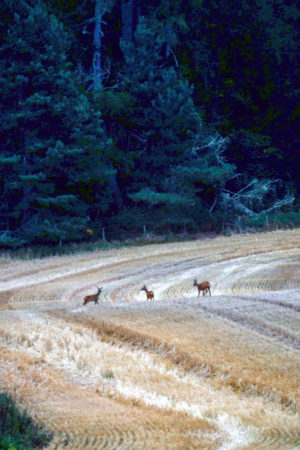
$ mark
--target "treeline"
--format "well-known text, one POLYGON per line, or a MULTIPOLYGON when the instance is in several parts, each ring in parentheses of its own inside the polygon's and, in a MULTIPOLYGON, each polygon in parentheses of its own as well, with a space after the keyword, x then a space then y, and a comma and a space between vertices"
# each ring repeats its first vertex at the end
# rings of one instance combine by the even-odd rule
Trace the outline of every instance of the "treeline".
POLYGON ((139 0, 43 0, 1 0, 0 33, 0 197, 0 247, 15 247, 28 244, 43 244, 83 240, 101 234, 102 228, 109 228, 116 233, 140 231, 144 225, 155 231, 172 231, 220 230, 225 227, 260 226, 280 211, 280 223, 298 224, 299 171, 300 61, 300 8, 289 0, 266 1, 244 0, 238 4, 232 0, 173 0, 143 2, 139 0))

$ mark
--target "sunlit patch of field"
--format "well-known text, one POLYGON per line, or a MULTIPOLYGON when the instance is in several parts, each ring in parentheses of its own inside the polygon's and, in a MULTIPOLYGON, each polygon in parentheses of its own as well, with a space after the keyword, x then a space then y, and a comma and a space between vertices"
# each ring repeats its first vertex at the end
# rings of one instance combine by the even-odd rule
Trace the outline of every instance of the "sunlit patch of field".
POLYGON ((181 243, 160 244, 28 261, 0 260, 0 390, 9 391, 18 402, 55 434, 49 448, 126 449, 297 449, 300 445, 300 230, 251 235, 239 235, 181 243), (212 296, 197 297, 197 289, 193 287, 193 278, 211 281, 212 296), (98 305, 82 306, 82 296, 96 292, 96 286, 104 286, 98 305), (155 301, 146 301, 146 294, 140 290, 144 284, 155 292, 155 301))

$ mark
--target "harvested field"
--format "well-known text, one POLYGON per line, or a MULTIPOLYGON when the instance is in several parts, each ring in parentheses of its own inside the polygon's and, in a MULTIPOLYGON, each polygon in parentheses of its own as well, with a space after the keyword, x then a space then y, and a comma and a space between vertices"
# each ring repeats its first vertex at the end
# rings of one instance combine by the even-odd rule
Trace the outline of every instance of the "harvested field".
POLYGON ((150 245, 27 261, 0 258, 0 390, 9 392, 30 414, 55 434, 49 449, 295 449, 300 447, 300 230, 201 239, 188 242, 150 245), (193 279, 210 281, 212 296, 197 297, 197 290, 193 285, 193 279), (96 286, 104 286, 98 304, 91 303, 83 308, 82 300, 85 295, 96 293, 96 286), (147 301, 145 292, 140 290, 144 284, 155 293, 154 301, 147 301))

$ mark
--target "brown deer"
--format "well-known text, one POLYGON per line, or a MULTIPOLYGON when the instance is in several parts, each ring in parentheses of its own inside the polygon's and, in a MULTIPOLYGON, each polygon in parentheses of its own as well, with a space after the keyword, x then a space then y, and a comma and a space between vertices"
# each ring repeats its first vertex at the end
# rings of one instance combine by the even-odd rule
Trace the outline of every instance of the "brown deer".
POLYGON ((194 279, 193 287, 194 286, 196 286, 198 289, 198 298, 199 296, 201 291, 203 291, 203 297, 208 291, 211 297, 210 285, 209 281, 206 281, 199 283, 198 284, 196 279, 194 279))
POLYGON ((97 287, 98 292, 96 294, 90 295, 85 296, 83 300, 83 306, 90 302, 95 302, 93 303, 98 304, 98 300, 103 288, 101 287, 99 288, 97 287))
POLYGON ((145 284, 142 289, 141 290, 141 291, 145 291, 146 292, 147 300, 154 300, 154 295, 153 291, 149 291, 146 286, 145 284))

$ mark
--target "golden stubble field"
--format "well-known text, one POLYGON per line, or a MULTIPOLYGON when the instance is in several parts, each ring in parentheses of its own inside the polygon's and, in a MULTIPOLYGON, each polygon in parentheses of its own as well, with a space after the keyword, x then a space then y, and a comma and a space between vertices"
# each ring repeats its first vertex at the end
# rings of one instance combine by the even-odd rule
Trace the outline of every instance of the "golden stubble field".
POLYGON ((48 449, 295 449, 300 447, 300 230, 200 239, 195 241, 134 247, 23 261, 2 256, 0 262, 0 390, 8 392, 39 422, 44 424, 55 435, 48 449), (197 297, 197 290, 193 285, 193 279, 211 281, 212 296, 197 297), (82 307, 83 296, 96 293, 96 286, 104 286, 98 305, 92 303, 82 307), (140 290, 144 284, 155 293, 155 301, 146 301, 146 294, 140 290))

